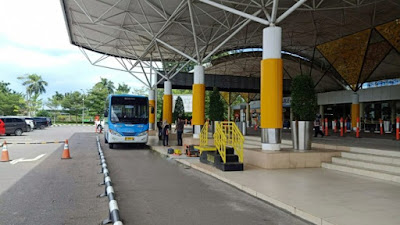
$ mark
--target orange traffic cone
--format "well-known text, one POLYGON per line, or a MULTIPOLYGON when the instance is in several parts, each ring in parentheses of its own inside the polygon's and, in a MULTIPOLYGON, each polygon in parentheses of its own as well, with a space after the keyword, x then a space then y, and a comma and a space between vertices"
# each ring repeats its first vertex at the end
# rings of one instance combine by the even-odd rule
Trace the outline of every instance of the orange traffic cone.
POLYGON ((0 162, 6 162, 10 161, 9 158, 8 150, 7 149, 7 144, 5 140, 3 146, 2 151, 1 158, 0 162))
POLYGON ((60 159, 71 159, 69 149, 68 143, 68 139, 65 140, 64 149, 62 154, 62 158, 60 159))

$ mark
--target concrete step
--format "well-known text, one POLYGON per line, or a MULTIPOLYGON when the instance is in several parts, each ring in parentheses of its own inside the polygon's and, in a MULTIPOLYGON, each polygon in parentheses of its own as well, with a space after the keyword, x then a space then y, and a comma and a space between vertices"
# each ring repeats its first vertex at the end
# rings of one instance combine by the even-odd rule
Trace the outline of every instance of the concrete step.
POLYGON ((400 183, 400 175, 396 174, 392 174, 380 171, 367 169, 338 164, 324 163, 322 163, 321 167, 328 169, 344 172, 349 173, 355 174, 372 178, 400 183))
POLYGON ((400 166, 400 157, 391 157, 379 155, 371 154, 365 154, 350 152, 342 152, 341 154, 342 158, 352 159, 357 160, 367 161, 385 164, 392 164, 398 166, 400 166))
POLYGON ((332 163, 334 164, 338 164, 365 169, 371 170, 378 171, 400 175, 400 166, 398 166, 391 164, 385 164, 368 161, 350 159, 346 158, 333 157, 332 159, 332 163))
POLYGON ((380 150, 378 149, 360 148, 357 148, 355 147, 351 149, 351 152, 356 153, 368 154, 384 156, 391 157, 400 157, 400 151, 380 150))

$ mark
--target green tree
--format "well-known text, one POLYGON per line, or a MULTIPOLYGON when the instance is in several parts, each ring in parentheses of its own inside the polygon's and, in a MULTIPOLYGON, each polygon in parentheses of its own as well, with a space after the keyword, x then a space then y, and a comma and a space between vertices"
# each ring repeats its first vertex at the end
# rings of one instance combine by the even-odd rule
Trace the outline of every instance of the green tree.
POLYGON ((143 87, 139 88, 134 88, 132 92, 132 94, 137 95, 147 96, 148 94, 148 90, 150 90, 146 87, 143 87))
POLYGON ((61 103, 62 107, 67 111, 68 111, 70 115, 75 115, 75 122, 79 121, 77 120, 78 116, 82 110, 83 104, 83 96, 80 92, 76 91, 74 92, 66 93, 61 103))
POLYGON ((105 78, 101 78, 101 81, 96 84, 100 84, 107 89, 108 93, 109 94, 113 94, 115 89, 114 83, 111 81, 105 78))
POLYGON ((124 84, 118 84, 118 88, 116 89, 116 93, 119 94, 129 94, 130 90, 130 88, 127 84, 123 83, 124 84))
POLYGON ((20 113, 24 113, 24 111, 26 108, 26 103, 22 94, 23 93, 18 93, 12 90, 8 87, 11 84, 1 81, 0 84, 0 115, 16 115, 20 113))
POLYGON ((23 81, 22 85, 26 86, 26 93, 28 108, 28 114, 31 115, 31 113, 35 113, 40 102, 39 97, 42 94, 46 92, 45 86, 49 85, 48 84, 47 82, 43 80, 41 76, 36 74, 29 74, 27 75, 18 77, 18 79, 23 81))
POLYGON ((176 121, 178 117, 184 117, 185 115, 184 106, 182 98, 179 96, 178 96, 175 102, 175 106, 173 114, 173 121, 176 121))
POLYGON ((50 117, 51 115, 48 111, 44 110, 41 110, 37 112, 36 115, 36 116, 43 117, 50 117))
POLYGON ((315 119, 315 115, 317 108, 317 99, 316 94, 314 89, 314 85, 313 81, 311 77, 307 75, 299 75, 292 79, 291 86, 291 97, 292 99, 291 104, 291 108, 293 111, 293 115, 295 120, 306 121, 311 121, 315 119))
POLYGON ((57 91, 56 92, 51 98, 48 98, 48 100, 46 104, 52 111, 53 116, 54 118, 53 123, 56 123, 56 119, 58 112, 59 108, 64 97, 62 94, 57 91))
POLYGON ((108 95, 108 91, 106 87, 99 83, 94 85, 92 89, 89 90, 88 95, 85 101, 85 105, 88 110, 88 115, 93 116, 98 115, 102 115, 105 109, 105 102, 108 95))
POLYGON ((162 119, 163 107, 163 96, 164 90, 160 88, 158 89, 157 90, 157 112, 156 117, 159 119, 156 121, 160 121, 158 120, 162 119))
POLYGON ((209 100, 208 115, 210 120, 213 121, 223 121, 224 119, 224 111, 225 113, 224 105, 224 101, 223 101, 219 92, 218 88, 214 87, 213 90, 213 91, 210 95, 209 100))

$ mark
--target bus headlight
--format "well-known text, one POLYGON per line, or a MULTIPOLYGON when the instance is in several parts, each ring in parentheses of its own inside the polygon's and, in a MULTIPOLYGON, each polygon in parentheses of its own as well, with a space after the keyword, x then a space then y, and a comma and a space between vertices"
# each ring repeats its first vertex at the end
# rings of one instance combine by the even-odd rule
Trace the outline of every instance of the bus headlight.
POLYGON ((140 133, 136 136, 145 136, 147 133, 147 131, 145 131, 140 133))
POLYGON ((113 130, 109 129, 109 131, 112 135, 121 136, 123 136, 121 134, 113 130))

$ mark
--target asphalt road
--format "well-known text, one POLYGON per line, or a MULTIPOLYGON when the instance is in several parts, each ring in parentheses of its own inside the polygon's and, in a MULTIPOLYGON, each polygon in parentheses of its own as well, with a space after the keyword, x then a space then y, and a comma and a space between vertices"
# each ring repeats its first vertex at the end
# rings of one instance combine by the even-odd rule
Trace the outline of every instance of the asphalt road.
POLYGON ((111 150, 102 142, 102 146, 106 156, 118 202, 121 217, 125 224, 165 225, 210 224, 230 225, 239 224, 293 225, 310 224, 304 221, 232 187, 216 179, 177 163, 150 150, 134 148, 134 146, 117 145, 115 149, 111 150))
MULTIPOLYGON (((304 221, 232 187, 216 179, 177 163, 154 152, 145 148, 138 149, 134 146, 117 145, 115 150, 111 150, 104 144, 102 135, 100 135, 117 198, 121 217, 125 224, 151 225, 156 224, 172 224, 176 225, 185 224, 250 224, 285 225, 310 224, 304 221)), ((32 157, 43 152, 47 155, 38 161, 16 164, 4 163, 0 164, 0 185, 4 187, 7 180, 7 188, 0 189, 0 225, 14 225, 36 224, 45 225, 72 224, 76 225, 85 224, 97 224, 108 216, 108 199, 95 197, 104 191, 104 187, 97 186, 102 180, 103 175, 96 173, 100 170, 95 135, 90 128, 76 128, 60 127, 32 133, 24 138, 33 141, 49 141, 65 137, 69 139, 72 160, 60 160, 63 145, 10 145, 9 150, 12 159, 23 157, 32 157)))
MULTIPOLYGON (((48 157, 37 162, 31 162, 33 168, 24 176, 0 195, 0 225, 25 225, 29 224, 46 225, 63 225, 67 224, 76 225, 97 224, 108 216, 108 202, 106 198, 96 198, 96 195, 104 192, 104 188, 97 185, 102 181, 103 174, 96 174, 100 169, 97 151, 96 141, 94 133, 74 133, 69 140, 70 151, 72 159, 68 160, 60 160, 63 149, 63 145, 53 146, 54 150, 50 153, 48 157)), ((13 165, 6 163, 2 163, 3 169, 0 170, 0 179, 8 174, 12 174, 17 167, 29 164, 20 163, 13 165)), ((33 150, 25 145, 25 151, 33 150)))

